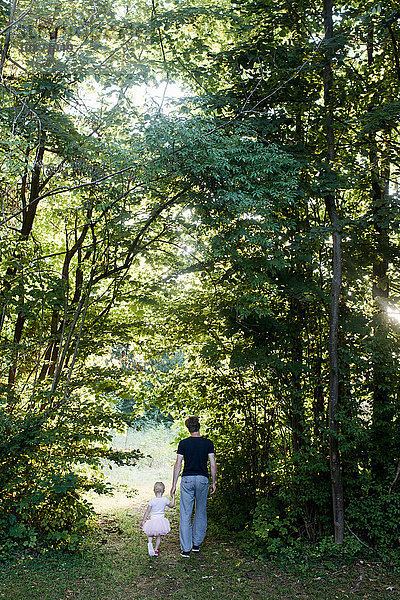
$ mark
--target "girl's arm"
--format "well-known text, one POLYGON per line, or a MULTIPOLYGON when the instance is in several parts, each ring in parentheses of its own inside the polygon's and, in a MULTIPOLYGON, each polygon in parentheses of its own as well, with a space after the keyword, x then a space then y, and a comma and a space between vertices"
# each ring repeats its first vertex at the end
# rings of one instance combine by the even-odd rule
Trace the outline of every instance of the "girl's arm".
POLYGON ((173 508, 175 504, 175 494, 173 494, 175 493, 171 494, 171 498, 172 498, 171 502, 168 504, 166 505, 170 508, 173 508))
POLYGON ((152 507, 151 506, 149 503, 146 509, 145 513, 140 524, 140 527, 143 527, 144 524, 151 512, 152 507))

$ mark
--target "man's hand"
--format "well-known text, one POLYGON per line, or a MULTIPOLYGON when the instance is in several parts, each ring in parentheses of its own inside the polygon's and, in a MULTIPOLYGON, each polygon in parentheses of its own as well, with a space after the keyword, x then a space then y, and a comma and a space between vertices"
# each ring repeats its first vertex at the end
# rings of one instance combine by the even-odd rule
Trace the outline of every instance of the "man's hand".
POLYGON ((177 456, 173 471, 173 477, 172 486, 170 492, 171 496, 175 494, 178 479, 181 469, 183 459, 183 455, 177 454, 177 456))
POLYGON ((216 483, 212 483, 210 487, 210 495, 213 495, 216 491, 216 483))

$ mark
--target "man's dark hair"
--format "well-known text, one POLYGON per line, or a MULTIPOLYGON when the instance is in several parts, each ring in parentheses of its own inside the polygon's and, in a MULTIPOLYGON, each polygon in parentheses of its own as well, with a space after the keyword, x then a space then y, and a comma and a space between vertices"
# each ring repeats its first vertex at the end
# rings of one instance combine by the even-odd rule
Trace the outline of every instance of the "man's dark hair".
POLYGON ((200 430, 200 426, 199 419, 197 416, 191 416, 186 419, 185 424, 190 433, 198 432, 200 430))

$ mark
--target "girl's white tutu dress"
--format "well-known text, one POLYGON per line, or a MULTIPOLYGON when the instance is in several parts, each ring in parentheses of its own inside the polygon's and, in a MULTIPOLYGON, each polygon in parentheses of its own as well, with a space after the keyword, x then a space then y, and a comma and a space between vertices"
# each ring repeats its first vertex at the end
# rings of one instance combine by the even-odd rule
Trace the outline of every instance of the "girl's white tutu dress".
POLYGON ((150 519, 145 522, 143 526, 143 530, 147 536, 153 536, 164 535, 170 532, 170 524, 168 520, 164 515, 165 508, 170 502, 170 500, 164 497, 159 498, 155 497, 148 502, 152 509, 150 519))

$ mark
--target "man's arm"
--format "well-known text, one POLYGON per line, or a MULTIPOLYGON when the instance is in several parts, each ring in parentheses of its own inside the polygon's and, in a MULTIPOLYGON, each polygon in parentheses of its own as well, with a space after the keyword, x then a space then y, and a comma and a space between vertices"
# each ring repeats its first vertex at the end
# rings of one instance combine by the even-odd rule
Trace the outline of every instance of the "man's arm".
POLYGON ((210 464, 211 475, 212 481, 210 489, 210 494, 214 494, 216 490, 216 484, 217 466, 214 453, 210 453, 209 455, 208 453, 208 457, 210 464))
POLYGON ((171 496, 175 494, 178 479, 181 469, 183 459, 183 455, 179 454, 177 454, 177 458, 174 466, 173 473, 173 477, 171 490, 170 492, 171 496))

